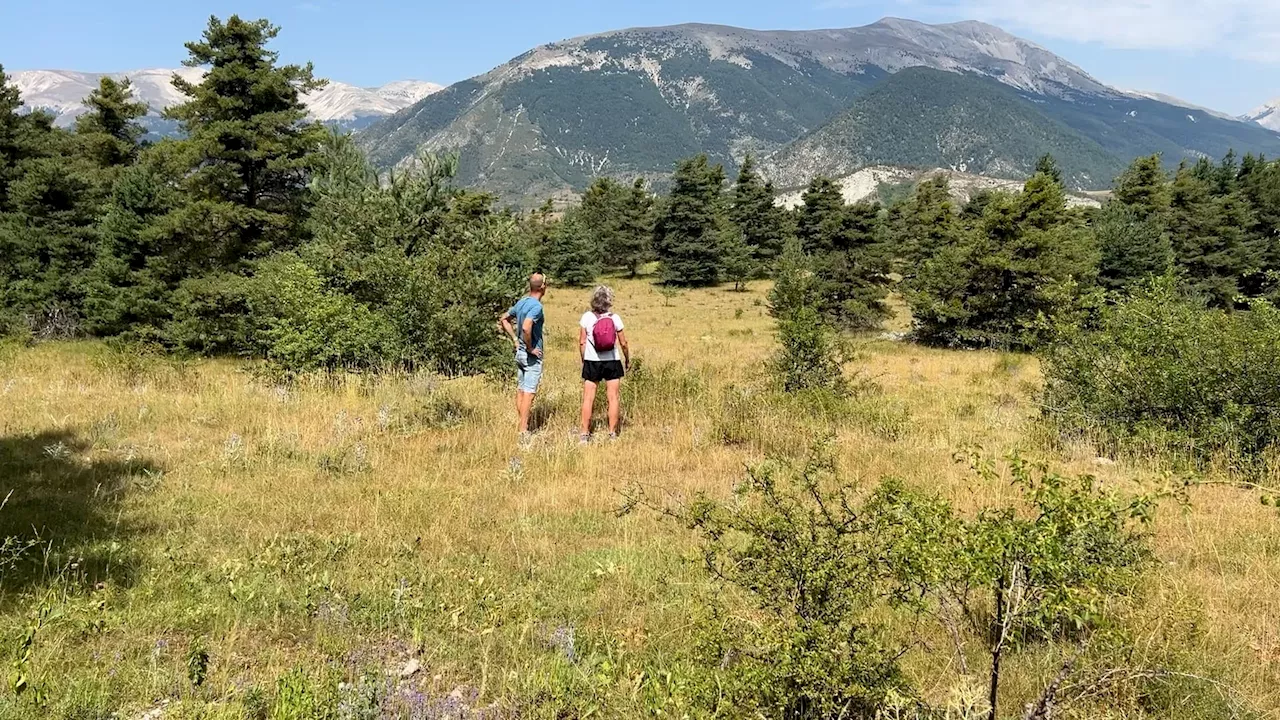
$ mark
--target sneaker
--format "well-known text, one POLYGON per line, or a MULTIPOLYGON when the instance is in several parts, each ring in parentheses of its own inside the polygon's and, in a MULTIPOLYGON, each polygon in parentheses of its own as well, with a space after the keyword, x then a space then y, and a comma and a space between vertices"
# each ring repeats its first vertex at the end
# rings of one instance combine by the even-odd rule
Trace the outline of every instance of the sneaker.
POLYGON ((616 441, 618 438, 618 434, 615 432, 610 432, 608 437, 609 441, 616 441))
POLYGON ((531 447, 533 442, 533 434, 529 431, 520 432, 518 443, 522 449, 527 449, 531 447))
POLYGON ((591 440, 591 434, 581 434, 579 437, 579 445, 584 446, 589 445, 591 440))

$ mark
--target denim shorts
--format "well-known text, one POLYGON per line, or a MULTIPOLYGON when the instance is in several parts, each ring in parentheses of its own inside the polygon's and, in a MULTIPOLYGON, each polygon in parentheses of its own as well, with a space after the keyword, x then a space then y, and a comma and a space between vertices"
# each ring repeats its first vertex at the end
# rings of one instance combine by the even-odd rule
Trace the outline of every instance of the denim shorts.
POLYGON ((543 362, 535 356, 531 357, 524 351, 517 351, 516 358, 518 387, 519 391, 532 394, 537 392, 543 373, 543 362))

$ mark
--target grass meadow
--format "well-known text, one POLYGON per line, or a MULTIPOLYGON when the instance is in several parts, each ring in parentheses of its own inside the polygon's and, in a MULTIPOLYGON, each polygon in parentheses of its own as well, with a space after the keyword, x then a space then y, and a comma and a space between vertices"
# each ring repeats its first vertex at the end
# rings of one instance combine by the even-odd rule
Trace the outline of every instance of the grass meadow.
MULTIPOLYGON (((1121 490, 1163 483, 1166 470, 1155 460, 1100 461, 1088 445, 1055 443, 1037 423, 1039 374, 1033 356, 931 349, 872 335, 855 340, 859 353, 848 369, 875 383, 836 421, 822 421, 763 392, 775 337, 762 282, 744 292, 716 289, 666 293, 642 279, 614 283, 638 368, 624 384, 625 422, 621 441, 578 447, 577 323, 588 291, 553 287, 547 303, 547 373, 535 412, 536 438, 527 451, 517 447, 511 377, 445 379, 424 375, 309 377, 278 385, 242 362, 140 356, 96 343, 56 343, 0 349, 0 535, 14 537, 0 557, 0 650, 10 681, 0 698, 0 718, 287 718, 327 703, 350 708, 375 684, 400 697, 401 716, 680 717, 689 713, 686 667, 710 585, 692 535, 652 512, 617 515, 624 487, 637 483, 680 497, 700 491, 727 497, 747 466, 769 456, 802 457, 812 442, 830 432, 843 475, 870 483, 888 475, 943 494, 961 506, 982 506, 1010 490, 977 480, 952 456, 975 445, 994 456, 1015 450, 1069 473, 1093 473, 1121 490)), ((1188 680, 1165 684, 1164 711, 1145 711, 1142 698, 1104 698, 1087 707, 1087 718, 1280 716, 1280 517, 1248 490, 1222 486, 1194 490, 1190 507, 1162 506, 1156 520, 1157 565, 1123 620, 1134 636, 1131 663, 1180 668, 1188 680)), ((903 662, 928 697, 944 702, 981 682, 983 666, 975 653, 968 677, 943 637, 915 648, 903 662)), ((1011 659, 1004 706, 1015 709, 1036 696, 1061 663, 1051 652, 1011 659)))

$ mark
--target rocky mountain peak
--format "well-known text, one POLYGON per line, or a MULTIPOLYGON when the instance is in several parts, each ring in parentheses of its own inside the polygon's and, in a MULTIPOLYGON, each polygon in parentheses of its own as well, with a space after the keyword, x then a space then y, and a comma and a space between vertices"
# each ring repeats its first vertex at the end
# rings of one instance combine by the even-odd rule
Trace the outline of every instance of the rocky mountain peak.
POLYGON ((1257 123, 1269 129, 1280 132, 1280 97, 1257 108, 1245 115, 1242 119, 1257 123))
POLYGON ((664 182, 677 160, 702 152, 732 168, 750 153, 770 167, 780 183, 799 182, 817 172, 847 174, 866 164, 909 164, 1020 178, 1046 150, 1059 154, 1080 187, 1106 187, 1126 158, 1160 151, 1170 158, 1220 156, 1230 147, 1274 154, 1280 139, 1260 128, 1145 95, 1125 93, 1103 84, 1079 67, 1040 46, 985 23, 971 21, 936 25, 890 17, 863 27, 769 31, 704 24, 630 28, 567 39, 535 47, 484 74, 457 83, 363 132, 361 141, 380 168, 409 163, 422 151, 456 153, 461 157, 460 182, 484 186, 513 201, 531 201, 583 188, 600 175, 664 182))

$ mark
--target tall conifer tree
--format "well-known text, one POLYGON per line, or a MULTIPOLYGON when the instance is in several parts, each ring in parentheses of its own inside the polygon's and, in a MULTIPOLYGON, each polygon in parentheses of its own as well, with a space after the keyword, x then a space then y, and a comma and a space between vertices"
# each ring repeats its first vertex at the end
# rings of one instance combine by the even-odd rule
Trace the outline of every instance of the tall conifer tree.
POLYGON ((278 54, 266 47, 280 30, 266 20, 246 21, 235 15, 224 21, 212 16, 201 40, 185 44, 190 55, 183 65, 209 68, 203 80, 195 84, 175 75, 172 85, 189 99, 167 111, 166 116, 179 121, 187 137, 182 141, 192 161, 182 189, 190 202, 182 208, 179 221, 186 231, 198 237, 208 261, 218 267, 237 268, 244 262, 298 243, 307 205, 310 157, 325 134, 320 125, 305 122, 307 111, 301 95, 323 87, 324 82, 314 78, 312 65, 278 65, 278 54))
POLYGON ((84 154, 100 168, 117 168, 130 164, 136 159, 140 142, 146 131, 137 121, 147 113, 147 105, 133 98, 131 83, 128 79, 117 81, 109 77, 103 77, 98 86, 84 101, 90 110, 77 118, 75 128, 84 154))
POLYGON ((662 279, 669 284, 692 286, 714 285, 720 280, 722 267, 721 255, 722 191, 725 177, 722 166, 711 164, 705 154, 680 162, 674 177, 674 185, 670 193, 663 216, 659 220, 655 234, 657 254, 662 264, 662 279))
POLYGON ((756 171, 754 158, 748 154, 739 170, 738 177, 730 195, 730 217, 740 232, 745 243, 758 266, 766 269, 773 264, 782 250, 784 230, 781 210, 775 205, 773 185, 764 181, 756 171))
POLYGON ((636 179, 624 198, 615 246, 611 251, 614 262, 626 269, 631 276, 635 277, 641 265, 651 259, 653 249, 654 211, 654 199, 646 188, 643 179, 636 179))

